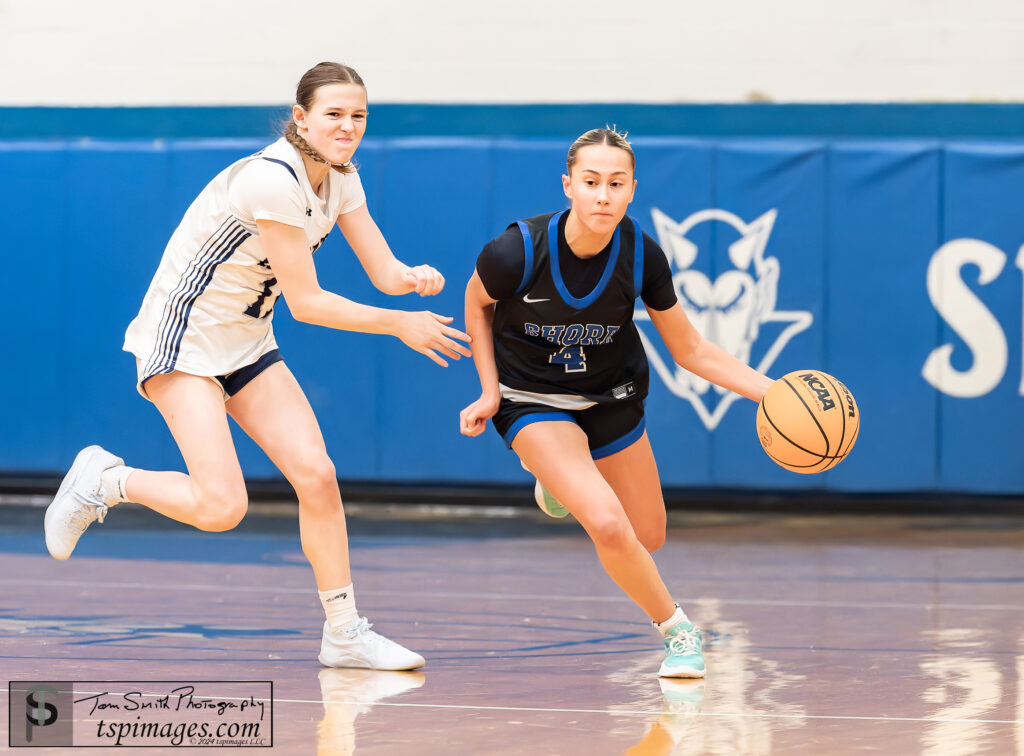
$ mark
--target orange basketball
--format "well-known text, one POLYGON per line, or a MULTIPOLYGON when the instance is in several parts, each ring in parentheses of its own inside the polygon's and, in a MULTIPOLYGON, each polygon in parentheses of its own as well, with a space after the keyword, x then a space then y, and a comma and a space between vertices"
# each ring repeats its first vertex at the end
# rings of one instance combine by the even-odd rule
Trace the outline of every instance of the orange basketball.
POLYGON ((817 370, 802 370, 789 373, 773 383, 761 399, 756 416, 756 428, 761 445, 772 460, 788 470, 800 473, 816 473, 832 468, 846 456, 853 446, 859 432, 860 418, 856 402, 847 387, 831 375, 817 370))

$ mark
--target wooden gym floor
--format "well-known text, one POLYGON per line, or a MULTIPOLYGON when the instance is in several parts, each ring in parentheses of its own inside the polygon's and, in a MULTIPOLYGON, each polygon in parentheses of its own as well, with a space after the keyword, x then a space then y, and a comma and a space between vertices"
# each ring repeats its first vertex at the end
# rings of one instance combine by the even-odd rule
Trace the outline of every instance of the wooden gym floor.
MULTIPOLYGON (((232 533, 206 534, 173 525, 126 505, 89 530, 70 561, 60 564, 45 555, 39 506, 0 506, 0 658, 6 681, 114 681, 273 680, 274 685, 273 752, 285 754, 433 755, 806 754, 1024 754, 1024 517, 825 517, 673 513, 667 544, 655 557, 672 591, 706 633, 707 681, 659 682, 660 639, 605 575, 578 525, 519 508, 473 513, 366 505, 348 508, 357 604, 379 631, 424 654, 429 664, 418 674, 323 669, 316 660, 322 617, 309 569, 301 553, 294 516, 256 513, 232 533)), ((15 700, 15 726, 23 726, 24 703, 15 700)))

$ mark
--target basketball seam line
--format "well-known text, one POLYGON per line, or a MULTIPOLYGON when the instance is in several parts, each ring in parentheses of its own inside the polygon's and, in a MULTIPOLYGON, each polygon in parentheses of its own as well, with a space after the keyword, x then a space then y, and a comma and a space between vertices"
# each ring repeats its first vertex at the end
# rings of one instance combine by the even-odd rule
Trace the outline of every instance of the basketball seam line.
POLYGON ((784 377, 782 380, 793 392, 805 408, 819 430, 825 443, 825 454, 819 455, 824 457, 829 456, 830 445, 828 436, 819 422, 814 412, 794 386, 784 377))
POLYGON ((852 438, 846 449, 843 453, 844 458, 849 453, 853 446, 859 433, 860 423, 860 419, 859 408, 856 408, 856 401, 847 387, 840 381, 837 378, 836 381, 845 393, 849 395, 851 400, 856 411, 857 427, 853 434, 852 438))
MULTIPOLYGON (((810 455, 825 459, 824 455, 813 452, 799 445, 785 434, 774 422, 769 415, 765 408, 764 413, 765 418, 778 433, 779 437, 785 440, 794 447, 810 455)), ((794 467, 808 467, 814 464, 821 464, 817 462, 810 465, 790 465, 794 467)), ((773 459, 779 459, 779 461, 784 461, 779 458, 775 457, 769 453, 773 459)), ((790 464, 787 462, 784 464, 790 464)))
POLYGON ((843 402, 843 396, 836 384, 842 385, 839 381, 829 374, 819 371, 818 374, 829 382, 835 392, 837 405, 842 414, 843 426, 840 440, 837 444, 837 454, 833 462, 827 467, 822 470, 823 471, 833 468, 840 461, 845 457, 852 445, 847 448, 846 452, 842 451, 847 427, 846 412, 843 402))
MULTIPOLYGON (((766 451, 766 454, 773 460, 787 468, 792 468, 794 472, 798 468, 811 468, 829 461, 829 465, 837 463, 838 459, 834 457, 823 458, 819 461, 808 465, 797 465, 777 457, 766 451)), ((822 468, 822 470, 813 472, 819 472, 830 468, 822 468)))
POLYGON ((827 458, 826 456, 809 450, 805 448, 786 435, 774 422, 771 418, 762 399, 762 410, 765 418, 778 433, 779 437, 785 440, 797 449, 813 456, 820 457, 820 461, 807 465, 801 465, 791 464, 773 455, 765 449, 769 457, 787 466, 797 468, 813 467, 822 463, 827 458))
POLYGON ((837 387, 833 378, 829 375, 825 373, 818 373, 821 377, 827 380, 832 387, 835 393, 837 406, 841 413, 843 423, 841 437, 837 444, 837 453, 842 450, 844 440, 846 431, 846 414, 841 393, 837 387))

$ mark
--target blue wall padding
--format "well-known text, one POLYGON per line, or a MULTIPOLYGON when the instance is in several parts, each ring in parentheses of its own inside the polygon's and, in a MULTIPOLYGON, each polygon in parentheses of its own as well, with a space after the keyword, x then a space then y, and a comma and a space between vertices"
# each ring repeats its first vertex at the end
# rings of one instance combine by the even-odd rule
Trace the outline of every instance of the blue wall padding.
MULTIPOLYGON (((1001 274, 985 286, 978 286, 978 268, 966 265, 963 275, 965 282, 999 321, 1008 345, 1008 365, 1000 383, 986 395, 965 400, 939 394, 937 413, 941 433, 936 454, 937 486, 943 489, 999 492, 1024 490, 1024 397, 1020 392, 1024 362, 1022 355, 1022 284, 1019 252, 1024 244, 1024 215, 1019 202, 1024 184, 1024 144, 974 144, 952 145, 945 151, 942 178, 942 239, 971 238, 983 240, 1000 249, 1007 256, 1001 274)), ((941 320, 940 342, 955 344, 952 360, 955 367, 967 370, 973 358, 957 334, 941 320)))
POLYGON ((935 413, 936 393, 919 375, 925 356, 935 346, 938 318, 926 295, 925 274, 930 255, 939 247, 939 170, 941 155, 934 144, 860 144, 836 145, 830 152, 826 218, 829 225, 823 293, 827 300, 826 328, 821 329, 827 365, 853 389, 863 414, 871 417, 858 440, 857 452, 875 445, 869 480, 850 463, 828 473, 837 489, 860 490, 867 484, 881 490, 897 491, 932 488, 936 479, 937 418, 935 413), (864 391, 867 385, 877 385, 877 391, 864 391))
MULTIPOLYGON (((839 376, 855 393, 865 420, 850 459, 822 475, 802 476, 778 468, 762 453, 754 431, 754 404, 744 398, 727 405, 710 430, 693 403, 673 392, 652 368, 647 424, 664 485, 881 492, 925 491, 1009 493, 1024 492, 1022 282, 1018 251, 1024 243, 1024 142, 776 138, 712 140, 662 137, 635 141, 638 187, 630 212, 655 239, 654 208, 678 225, 704 210, 723 209, 746 225, 775 212, 762 257, 777 260, 776 319, 762 322, 749 354, 756 365, 797 317, 810 317, 810 327, 791 335, 767 372, 774 377, 811 366, 839 376), (1006 262, 995 280, 980 285, 976 265, 963 265, 960 282, 996 317, 1009 351, 1004 375, 991 391, 972 397, 949 396, 925 381, 921 370, 933 349, 951 343, 953 369, 968 371, 977 355, 933 304, 927 285, 929 262, 944 242, 978 238, 1002 251, 1006 262)), ((61 472, 84 444, 101 443, 139 467, 185 469, 159 413, 135 393, 135 360, 121 349, 124 329, 135 314, 170 233, 197 192, 226 164, 263 146, 258 140, 0 141, 0 207, 6 209, 2 253, 8 286, 0 308, 6 328, 5 368, 0 379, 7 406, 0 435, 0 474, 61 472)), ((375 290, 339 232, 334 233, 315 255, 324 288, 365 303, 450 314, 463 327, 463 290, 482 245, 518 218, 562 208, 566 139, 436 138, 367 139, 357 155, 370 209, 398 257, 409 264, 431 263, 445 275, 448 287, 435 299, 391 298, 375 290)), ((341 477, 388 482, 513 483, 528 479, 496 433, 469 440, 458 433, 458 411, 478 396, 477 374, 468 360, 443 369, 389 337, 334 332, 293 321, 282 299, 274 316, 281 351, 312 402, 341 477)), ((712 285, 734 269, 739 231, 719 217, 678 232, 695 255, 689 268, 712 285)), ((235 428, 244 473, 254 478, 278 475, 268 459, 235 428)), ((709 417, 725 399, 712 389, 692 397, 709 417)), ((669 355, 648 321, 639 324, 666 365, 669 355)))
MULTIPOLYGON (((471 136, 530 138, 545 136, 571 139, 596 125, 617 124, 636 135, 673 137, 680 134, 717 138, 725 136, 779 136, 848 137, 1019 138, 1024 120, 1024 103, 883 103, 783 104, 775 103, 685 104, 623 103, 473 104, 371 103, 370 130, 376 138, 410 135, 471 136)), ((72 107, 0 106, 0 139, 92 138, 97 139, 206 139, 225 136, 260 139, 290 117, 291 107, 285 104, 277 106, 140 106, 72 107)))

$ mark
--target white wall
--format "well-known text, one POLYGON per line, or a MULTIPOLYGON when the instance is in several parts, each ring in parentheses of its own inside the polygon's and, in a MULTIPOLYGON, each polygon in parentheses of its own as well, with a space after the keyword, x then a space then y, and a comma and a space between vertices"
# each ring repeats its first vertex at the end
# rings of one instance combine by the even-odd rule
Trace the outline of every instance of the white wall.
POLYGON ((0 0, 0 105, 94 105, 277 104, 290 102, 300 73, 320 59, 338 60, 355 65, 367 82, 372 102, 739 102, 764 98, 777 102, 1024 101, 1024 2, 1020 0, 761 0, 513 0, 437 0, 430 2, 379 0, 286 3, 263 0, 0 0))

